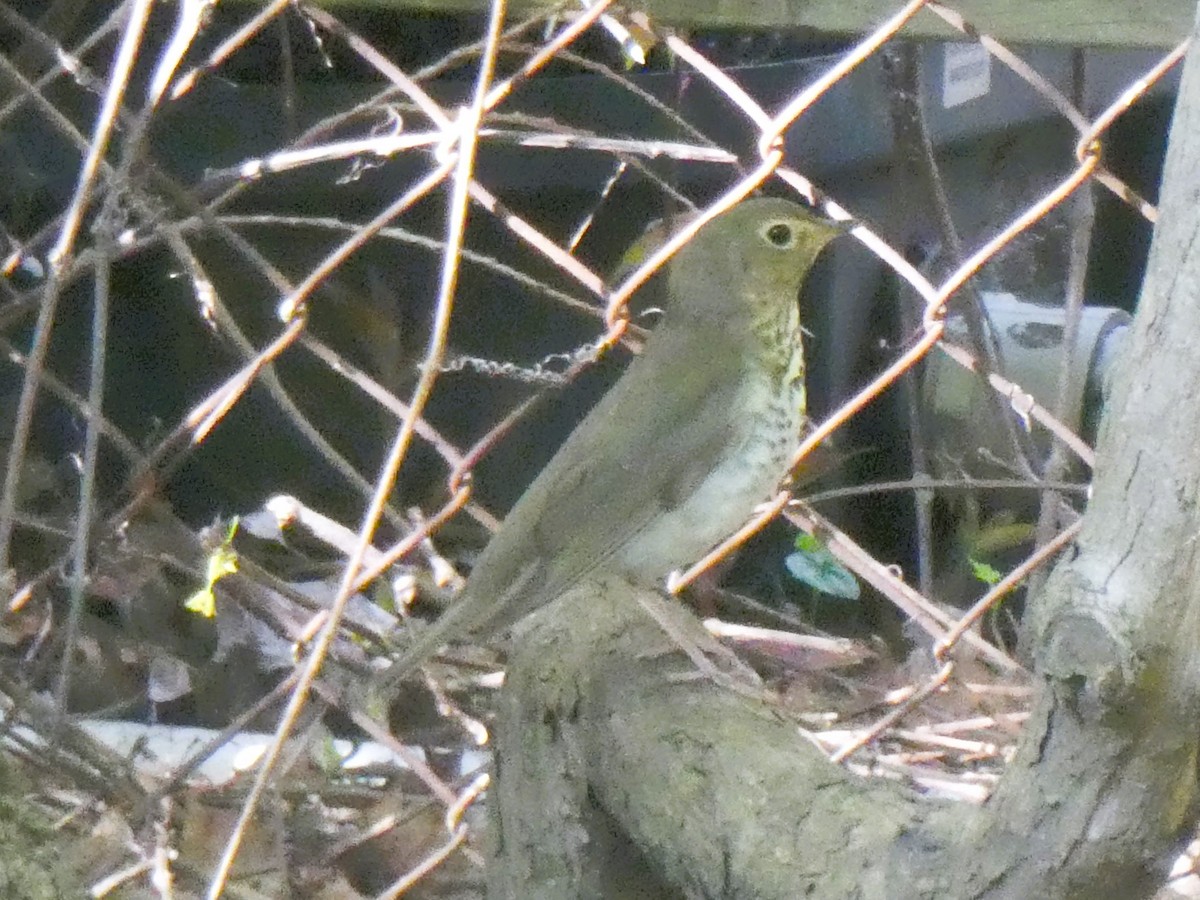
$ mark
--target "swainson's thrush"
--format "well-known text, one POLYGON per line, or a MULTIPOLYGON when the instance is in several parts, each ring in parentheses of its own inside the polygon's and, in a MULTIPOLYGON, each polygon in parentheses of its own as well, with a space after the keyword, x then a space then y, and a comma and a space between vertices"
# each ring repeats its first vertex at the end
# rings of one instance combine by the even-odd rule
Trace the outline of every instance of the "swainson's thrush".
POLYGON ((694 561, 741 525, 779 483, 798 440, 805 414, 805 375, 798 306, 799 289, 822 248, 843 230, 788 200, 767 198, 748 200, 710 222, 668 263, 666 312, 637 359, 575 430, 516 504, 479 559, 461 596, 436 623, 421 632, 383 676, 389 683, 411 674, 448 641, 485 637, 510 626, 595 572, 616 571, 638 584, 657 585, 672 571, 694 561))

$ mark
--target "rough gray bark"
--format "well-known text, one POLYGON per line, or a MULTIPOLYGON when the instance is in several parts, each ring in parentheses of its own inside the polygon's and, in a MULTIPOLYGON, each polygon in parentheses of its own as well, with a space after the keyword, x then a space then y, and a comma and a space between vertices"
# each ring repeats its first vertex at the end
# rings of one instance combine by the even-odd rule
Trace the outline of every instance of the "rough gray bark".
POLYGON ((67 830, 57 829, 44 809, 29 801, 39 790, 16 765, 6 760, 0 763, 0 845, 5 849, 0 861, 0 896, 14 900, 55 900, 59 898, 86 896, 86 842, 72 838, 67 830))
POLYGON ((490 875, 492 897, 585 898, 654 897, 837 898, 1138 898, 1153 894, 1200 814, 1197 756, 1200 743, 1200 361, 1200 54, 1194 45, 1187 62, 1169 148, 1159 223, 1128 360, 1100 437, 1095 488, 1078 546, 1058 567, 1030 609, 1030 641, 1040 693, 1019 752, 990 802, 980 809, 929 802, 884 783, 863 782, 832 766, 766 705, 695 677, 642 607, 657 600, 616 581, 583 585, 533 619, 512 663, 496 734, 499 758, 495 799, 499 853, 490 875))
POLYGON ((1196 241, 1200 220, 1200 65, 1194 34, 1172 126, 1152 254, 1135 321, 1132 345, 1102 427, 1094 492, 1073 559, 1058 566, 1031 612, 1032 652, 1044 687, 1017 760, 988 807, 992 816, 977 839, 990 848, 988 865, 976 865, 972 881, 981 886, 995 878, 993 896, 1144 896, 1157 884, 1179 838, 1188 835, 1197 815, 1197 751, 1200 746, 1200 563, 1198 548, 1200 481, 1200 248, 1196 241))
POLYGON ((651 605, 682 634, 702 645, 711 640, 680 606, 615 579, 583 585, 534 618, 512 662, 495 732, 498 751, 493 826, 502 847, 489 872, 491 897, 528 898, 742 897, 753 898, 921 896, 897 892, 896 873, 920 869, 930 839, 945 847, 975 810, 927 802, 890 783, 864 782, 834 766, 771 707, 700 676, 641 605, 651 605), (648 873, 674 887, 674 892, 645 879, 648 873))

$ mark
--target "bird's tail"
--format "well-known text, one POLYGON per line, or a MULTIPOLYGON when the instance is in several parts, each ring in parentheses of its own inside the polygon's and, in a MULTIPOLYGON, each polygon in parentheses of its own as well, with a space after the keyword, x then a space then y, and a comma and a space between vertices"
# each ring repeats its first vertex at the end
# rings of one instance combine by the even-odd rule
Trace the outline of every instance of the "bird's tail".
POLYGON ((453 640, 463 638, 470 630, 470 606, 465 597, 461 597, 448 610, 434 622, 420 630, 389 667, 380 674, 376 684, 377 689, 385 693, 415 674, 436 655, 443 646, 453 640))

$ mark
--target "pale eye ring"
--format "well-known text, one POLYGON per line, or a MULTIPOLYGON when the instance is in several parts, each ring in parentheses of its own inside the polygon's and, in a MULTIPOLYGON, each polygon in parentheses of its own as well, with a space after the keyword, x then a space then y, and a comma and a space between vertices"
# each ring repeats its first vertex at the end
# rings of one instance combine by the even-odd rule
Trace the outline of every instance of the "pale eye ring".
POLYGON ((792 224, 784 221, 775 221, 764 226, 760 232, 766 241, 776 248, 785 250, 793 247, 796 242, 796 231, 792 224))

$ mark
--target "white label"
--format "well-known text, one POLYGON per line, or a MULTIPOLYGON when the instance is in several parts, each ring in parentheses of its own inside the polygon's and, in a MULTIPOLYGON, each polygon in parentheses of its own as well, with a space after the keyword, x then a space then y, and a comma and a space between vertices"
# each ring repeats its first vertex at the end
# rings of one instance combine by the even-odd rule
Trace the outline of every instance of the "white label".
POLYGON ((990 88, 990 55, 982 45, 977 43, 963 44, 944 44, 943 91, 943 107, 950 108, 987 94, 990 88))

